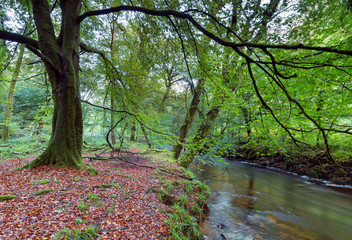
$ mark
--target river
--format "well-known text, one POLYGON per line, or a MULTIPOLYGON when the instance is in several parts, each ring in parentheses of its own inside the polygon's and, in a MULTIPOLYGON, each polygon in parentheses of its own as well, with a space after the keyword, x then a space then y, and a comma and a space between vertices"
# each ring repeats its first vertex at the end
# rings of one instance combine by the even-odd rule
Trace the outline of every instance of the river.
POLYGON ((345 240, 352 239, 352 194, 344 193, 322 186, 310 183, 303 178, 256 167, 244 164, 237 161, 216 162, 215 166, 195 165, 191 167, 197 177, 206 178, 205 183, 210 186, 211 194, 208 203, 209 209, 201 225, 205 239, 227 239, 235 240, 266 239, 271 240, 296 239, 345 240), (225 166, 224 162, 229 164, 225 166))

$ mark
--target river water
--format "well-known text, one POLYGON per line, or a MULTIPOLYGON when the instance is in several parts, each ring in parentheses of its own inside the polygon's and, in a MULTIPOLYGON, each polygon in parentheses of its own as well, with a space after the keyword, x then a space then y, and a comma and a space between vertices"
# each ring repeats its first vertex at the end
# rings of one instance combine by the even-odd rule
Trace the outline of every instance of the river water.
POLYGON ((244 164, 236 161, 225 161, 230 165, 226 165, 222 162, 218 162, 215 166, 195 165, 191 167, 197 177, 208 179, 204 182, 210 186, 211 195, 208 201, 209 210, 201 225, 205 239, 237 239, 241 240, 258 239, 280 240, 291 239, 347 240, 352 239, 352 194, 343 193, 329 188, 310 183, 301 178, 244 164))

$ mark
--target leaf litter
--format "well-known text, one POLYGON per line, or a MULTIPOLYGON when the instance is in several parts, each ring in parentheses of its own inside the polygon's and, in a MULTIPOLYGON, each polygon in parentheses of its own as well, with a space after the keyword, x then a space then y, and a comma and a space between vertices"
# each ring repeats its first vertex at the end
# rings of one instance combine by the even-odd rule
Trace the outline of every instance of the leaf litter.
MULTIPOLYGON (((168 239, 170 235, 170 229, 164 222, 171 208, 161 203, 155 193, 147 193, 149 189, 159 184, 154 169, 140 167, 121 161, 91 161, 84 159, 84 163, 90 163, 100 174, 93 176, 86 171, 71 169, 62 169, 51 166, 42 166, 35 169, 26 169, 15 171, 10 171, 30 161, 34 158, 24 158, 15 160, 8 160, 0 164, 0 195, 17 195, 15 199, 0 202, 0 239, 51 239, 56 233, 65 228, 74 229, 84 229, 89 226, 96 226, 100 229, 99 234, 99 239, 168 239), (54 189, 40 196, 34 196, 34 192, 42 191, 47 189, 54 189), (93 204, 93 197, 99 199, 102 204, 93 204), (87 211, 82 211, 80 207, 85 206, 87 211)), ((125 157, 130 161, 142 165, 146 165, 157 168, 159 163, 134 155, 125 157)), ((180 177, 167 174, 163 175, 170 180, 180 180, 180 177)))

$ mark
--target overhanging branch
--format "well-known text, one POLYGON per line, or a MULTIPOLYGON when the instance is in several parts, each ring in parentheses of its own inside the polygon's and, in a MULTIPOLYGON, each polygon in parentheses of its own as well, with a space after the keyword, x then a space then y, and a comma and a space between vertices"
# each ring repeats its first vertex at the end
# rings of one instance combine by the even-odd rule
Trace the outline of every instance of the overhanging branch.
POLYGON ((28 45, 32 47, 32 48, 39 49, 38 41, 35 40, 27 37, 23 35, 6 31, 2 30, 0 30, 0 39, 6 40, 19 43, 28 45))
POLYGON ((313 51, 321 51, 334 53, 352 56, 352 51, 344 50, 340 50, 330 47, 321 47, 307 46, 302 44, 290 45, 275 45, 265 44, 247 43, 249 42, 241 43, 237 43, 226 41, 207 30, 198 23, 191 15, 186 13, 187 11, 183 12, 179 12, 171 10, 154 10, 136 6, 131 6, 121 5, 121 6, 86 12, 77 18, 78 23, 82 22, 86 18, 92 16, 104 15, 105 14, 120 12, 124 11, 139 12, 155 16, 162 16, 167 17, 172 16, 190 21, 195 27, 205 35, 209 37, 218 43, 224 46, 233 48, 235 50, 241 47, 261 48, 270 49, 279 49, 294 50, 301 49, 313 51))

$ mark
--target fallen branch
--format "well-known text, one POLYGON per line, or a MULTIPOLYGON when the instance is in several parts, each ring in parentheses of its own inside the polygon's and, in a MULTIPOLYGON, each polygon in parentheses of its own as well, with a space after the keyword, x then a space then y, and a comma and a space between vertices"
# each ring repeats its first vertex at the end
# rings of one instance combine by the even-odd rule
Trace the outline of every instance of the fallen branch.
POLYGON ((91 161, 95 160, 106 161, 118 159, 119 160, 136 166, 141 167, 153 169, 159 169, 159 170, 168 174, 177 176, 188 180, 192 181, 193 179, 176 173, 170 172, 166 170, 159 168, 154 167, 146 165, 142 165, 131 162, 124 159, 120 157, 101 158, 93 157, 88 157, 91 161))

